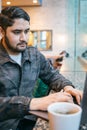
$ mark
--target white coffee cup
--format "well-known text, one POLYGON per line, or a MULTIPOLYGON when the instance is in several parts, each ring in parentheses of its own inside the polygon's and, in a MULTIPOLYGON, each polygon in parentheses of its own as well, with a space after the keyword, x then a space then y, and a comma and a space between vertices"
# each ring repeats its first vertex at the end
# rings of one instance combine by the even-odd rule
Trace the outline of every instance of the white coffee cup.
POLYGON ((82 110, 81 107, 73 103, 63 102, 59 102, 57 103, 52 103, 52 104, 48 106, 48 112, 49 122, 50 130, 78 130, 79 128, 80 121, 81 117, 82 110))

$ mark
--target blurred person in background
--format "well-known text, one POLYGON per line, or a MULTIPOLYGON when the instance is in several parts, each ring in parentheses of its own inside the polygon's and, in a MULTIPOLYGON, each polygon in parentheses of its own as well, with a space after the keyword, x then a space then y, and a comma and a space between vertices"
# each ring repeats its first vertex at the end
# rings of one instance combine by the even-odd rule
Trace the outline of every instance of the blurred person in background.
MULTIPOLYGON (((50 90, 49 86, 44 83, 41 79, 38 79, 36 83, 35 88, 33 93, 34 97, 41 97, 45 96, 49 94, 50 90)), ((59 55, 55 57, 51 57, 46 59, 50 62, 49 63, 55 68, 53 69, 57 69, 59 72, 62 66, 63 60, 65 55, 65 51, 61 51, 63 52, 59 53, 59 55)))

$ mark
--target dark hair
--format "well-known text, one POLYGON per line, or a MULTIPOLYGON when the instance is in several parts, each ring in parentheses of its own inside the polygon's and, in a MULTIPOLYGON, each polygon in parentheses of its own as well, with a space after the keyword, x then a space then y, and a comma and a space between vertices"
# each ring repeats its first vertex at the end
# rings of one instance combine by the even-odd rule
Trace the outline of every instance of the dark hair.
POLYGON ((22 18, 28 21, 30 21, 30 18, 28 14, 26 13, 28 12, 26 12, 21 8, 14 6, 10 7, 7 7, 2 10, 0 16, 0 26, 5 30, 6 30, 8 26, 12 26, 14 22, 14 19, 18 19, 22 18))

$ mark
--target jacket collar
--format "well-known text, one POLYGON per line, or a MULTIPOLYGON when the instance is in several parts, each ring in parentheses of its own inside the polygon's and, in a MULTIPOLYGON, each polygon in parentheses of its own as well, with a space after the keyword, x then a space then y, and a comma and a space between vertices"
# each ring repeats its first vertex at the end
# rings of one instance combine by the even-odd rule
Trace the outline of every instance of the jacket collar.
MULTIPOLYGON (((9 62, 13 62, 13 61, 9 56, 7 52, 3 46, 1 42, 0 44, 0 64, 3 64, 9 62)), ((27 59, 30 63, 32 61, 31 54, 30 52, 29 54, 28 46, 22 54, 22 60, 24 63, 27 59)))

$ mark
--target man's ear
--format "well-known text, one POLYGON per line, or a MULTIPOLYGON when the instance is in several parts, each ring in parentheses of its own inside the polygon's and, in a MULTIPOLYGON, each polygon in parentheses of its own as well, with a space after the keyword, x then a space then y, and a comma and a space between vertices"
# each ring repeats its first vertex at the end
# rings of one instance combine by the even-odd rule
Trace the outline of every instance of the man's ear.
POLYGON ((2 39, 4 35, 4 31, 0 25, 0 41, 2 39))

